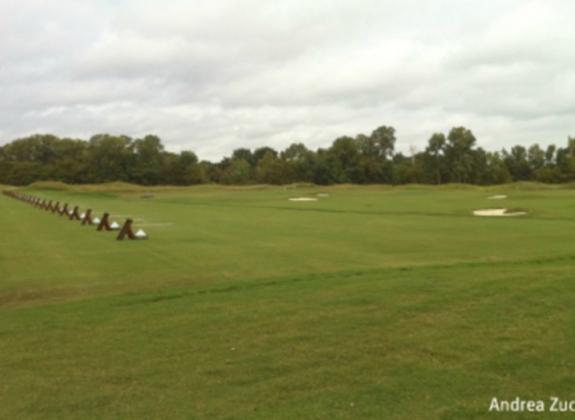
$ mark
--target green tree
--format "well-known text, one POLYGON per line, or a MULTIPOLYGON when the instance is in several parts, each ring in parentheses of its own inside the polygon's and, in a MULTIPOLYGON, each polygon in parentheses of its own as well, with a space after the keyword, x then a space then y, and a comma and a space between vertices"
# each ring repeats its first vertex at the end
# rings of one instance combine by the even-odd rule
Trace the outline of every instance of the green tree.
POLYGON ((525 181, 531 179, 533 173, 529 163, 527 150, 524 146, 516 145, 518 146, 513 146, 509 152, 504 150, 504 160, 513 180, 518 181, 525 181))
POLYGON ((445 145, 445 157, 448 168, 449 182, 469 183, 473 182, 474 172, 473 174, 475 160, 473 148, 476 142, 476 139, 471 131, 464 127, 453 127, 450 131, 447 137, 447 141, 445 145))
POLYGON ((334 141, 332 145, 327 152, 327 161, 331 179, 336 183, 343 183, 358 182, 360 179, 360 171, 358 170, 359 152, 358 146, 354 138, 348 137, 340 137, 334 141))
POLYGON ((155 185, 161 183, 163 162, 164 158, 164 148, 159 137, 152 135, 148 135, 141 139, 136 139, 131 146, 135 154, 135 162, 130 174, 130 179, 138 183, 146 185, 155 185))
POLYGON ((253 154, 250 149, 244 148, 241 148, 234 150, 232 154, 232 159, 235 160, 243 160, 249 164, 250 166, 254 166, 255 164, 255 159, 253 154))
POLYGON ((92 137, 89 142, 88 151, 88 160, 87 164, 91 182, 130 181, 131 169, 135 160, 134 157, 132 139, 126 136, 114 136, 107 134, 100 134, 92 137))
POLYGON ((393 155, 396 140, 395 133, 395 128, 387 126, 382 126, 377 128, 371 133, 370 137, 362 141, 362 153, 368 155, 374 156, 385 159, 391 159, 393 155))
POLYGON ((443 133, 434 133, 428 141, 428 144, 423 154, 423 170, 424 174, 423 178, 425 182, 436 184, 441 184, 446 177, 446 173, 447 169, 445 160, 446 138, 443 133))
POLYGON ((252 169, 249 163, 245 159, 231 159, 222 173, 220 177, 220 182, 227 184, 247 184, 252 182, 252 169))
POLYGON ((278 159, 277 154, 270 150, 265 153, 264 156, 259 159, 256 169, 256 176, 257 182, 265 184, 283 184, 289 182, 289 178, 286 173, 287 166, 285 161, 281 159, 278 159))

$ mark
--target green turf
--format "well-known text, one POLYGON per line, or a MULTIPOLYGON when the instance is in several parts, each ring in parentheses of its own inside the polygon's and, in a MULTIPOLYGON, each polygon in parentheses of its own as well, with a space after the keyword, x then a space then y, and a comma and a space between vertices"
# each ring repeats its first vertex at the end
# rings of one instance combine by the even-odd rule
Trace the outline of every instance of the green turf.
MULTIPOLYGON (((143 198, 140 189, 109 188, 28 189, 27 193, 109 212, 118 220, 131 215, 151 235, 148 241, 116 242, 113 233, 102 233, 6 197, 0 196, 0 372, 0 418, 75 419, 212 418, 271 419, 378 418, 432 419, 491 418, 487 410, 491 397, 545 399, 552 395, 574 399, 575 289, 572 272, 575 267, 575 191, 568 189, 512 185, 498 188, 364 187, 282 187, 154 189, 153 198, 143 198), (470 213, 476 208, 525 208, 530 214, 519 218, 477 218, 470 213), (329 193, 317 202, 291 203, 289 197, 312 196, 329 193), (505 201, 486 200, 494 193, 510 194, 505 201)), ((513 413, 494 417, 515 418, 513 413)))

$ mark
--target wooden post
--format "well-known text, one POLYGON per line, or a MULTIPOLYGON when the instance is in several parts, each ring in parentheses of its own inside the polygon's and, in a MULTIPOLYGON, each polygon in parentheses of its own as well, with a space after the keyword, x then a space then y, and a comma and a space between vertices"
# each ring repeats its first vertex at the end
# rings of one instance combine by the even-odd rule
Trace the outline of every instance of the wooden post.
POLYGON ((136 237, 133 232, 132 229, 132 223, 133 223, 132 219, 127 218, 125 222, 118 235, 116 239, 119 240, 124 240, 126 236, 129 239, 136 239, 136 237))
POLYGON ((104 213, 100 222, 97 228, 97 231, 103 231, 101 230, 108 231, 112 230, 109 223, 109 213, 105 212, 107 213, 104 213))
POLYGON ((75 206, 69 216, 69 220, 80 220, 79 210, 78 206, 75 206))
POLYGON ((61 210, 60 208, 60 204, 58 200, 52 209, 52 212, 55 213, 56 213, 60 214, 61 210))
POLYGON ((86 224, 90 225, 94 224, 93 223, 91 215, 91 209, 87 209, 85 213, 81 223, 81 225, 86 225, 86 224))

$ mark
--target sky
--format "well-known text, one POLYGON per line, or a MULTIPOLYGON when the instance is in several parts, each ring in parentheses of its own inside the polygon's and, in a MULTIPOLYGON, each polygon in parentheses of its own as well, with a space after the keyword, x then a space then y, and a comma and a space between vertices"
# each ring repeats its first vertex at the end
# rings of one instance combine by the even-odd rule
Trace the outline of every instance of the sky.
POLYGON ((575 27, 571 19, 575 14, 574 0, 330 0, 258 0, 0 0, 0 145, 29 134, 46 133, 86 139, 99 132, 139 137, 149 133, 158 134, 169 151, 193 150, 202 159, 217 160, 240 147, 270 146, 280 150, 297 141, 311 148, 328 147, 337 136, 365 134, 382 125, 394 126, 397 137, 396 149, 405 152, 424 149, 430 134, 463 125, 472 130, 482 148, 497 150, 517 144, 565 144, 568 136, 575 136, 575 27))

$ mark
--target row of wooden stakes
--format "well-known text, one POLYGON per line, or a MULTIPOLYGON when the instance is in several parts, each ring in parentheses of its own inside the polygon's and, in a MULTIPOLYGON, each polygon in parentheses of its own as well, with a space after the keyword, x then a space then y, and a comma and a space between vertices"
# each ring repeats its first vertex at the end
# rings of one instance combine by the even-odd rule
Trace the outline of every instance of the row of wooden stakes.
POLYGON ((116 224, 110 224, 110 215, 106 211, 101 218, 92 218, 92 209, 87 209, 84 213, 80 214, 79 207, 75 205, 71 210, 66 202, 61 206, 59 201, 54 202, 50 200, 41 199, 32 195, 20 193, 12 191, 3 191, 4 195, 24 202, 34 206, 34 207, 66 217, 72 221, 80 221, 82 225, 97 225, 97 231, 110 231, 119 230, 116 240, 133 239, 147 239, 147 235, 141 230, 134 234, 132 228, 133 220, 129 218, 126 219, 122 227, 116 224))

